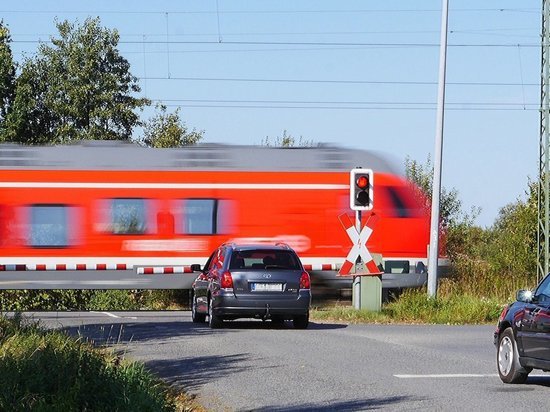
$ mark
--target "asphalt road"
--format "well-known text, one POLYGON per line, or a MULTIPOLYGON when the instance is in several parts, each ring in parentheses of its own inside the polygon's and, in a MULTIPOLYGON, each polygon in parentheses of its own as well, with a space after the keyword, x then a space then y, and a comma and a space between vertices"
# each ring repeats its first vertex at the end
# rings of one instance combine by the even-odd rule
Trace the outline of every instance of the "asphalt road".
POLYGON ((308 330, 294 330, 290 323, 281 328, 274 328, 266 321, 232 322, 222 330, 210 330, 207 326, 192 324, 189 312, 60 313, 29 313, 47 327, 66 329, 71 333, 83 335, 94 341, 115 346, 129 357, 146 363, 149 368, 168 381, 198 396, 202 404, 212 411, 253 410, 284 411, 434 410, 457 411, 549 410, 550 405, 550 374, 534 371, 525 385, 507 385, 502 383, 496 374, 495 351, 492 341, 493 326, 401 325, 349 325, 334 323, 313 323, 308 330))

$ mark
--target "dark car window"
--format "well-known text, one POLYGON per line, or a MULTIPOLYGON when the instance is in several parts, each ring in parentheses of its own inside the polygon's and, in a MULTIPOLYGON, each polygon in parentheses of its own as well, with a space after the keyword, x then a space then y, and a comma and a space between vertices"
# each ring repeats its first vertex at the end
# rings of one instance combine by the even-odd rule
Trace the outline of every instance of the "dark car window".
POLYGON ((293 270, 300 270, 300 264, 297 257, 292 251, 282 250, 259 249, 257 250, 243 250, 234 252, 231 258, 230 269, 264 269, 268 268, 272 269, 293 270))
POLYGON ((537 301, 541 302, 545 302, 549 303, 550 301, 550 276, 547 276, 544 280, 537 288, 535 292, 535 297, 537 301))
POLYGON ((221 248, 220 248, 216 250, 216 251, 211 257, 209 260, 209 264, 208 269, 210 270, 217 269, 221 269, 223 266, 224 261, 225 257, 225 249, 221 248))
POLYGON ((213 255, 211 255, 208 259, 204 266, 203 271, 208 271, 210 268, 213 257, 213 255))

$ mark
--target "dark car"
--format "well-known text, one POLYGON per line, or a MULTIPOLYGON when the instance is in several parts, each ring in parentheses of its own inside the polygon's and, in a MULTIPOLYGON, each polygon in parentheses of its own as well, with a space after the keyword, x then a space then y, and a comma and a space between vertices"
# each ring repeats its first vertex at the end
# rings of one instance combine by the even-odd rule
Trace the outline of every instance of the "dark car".
POLYGON ((517 301, 507 306, 501 313, 494 336, 494 342, 497 348, 497 367, 501 380, 506 383, 524 383, 532 369, 541 369, 545 371, 550 371, 550 275, 547 275, 539 284, 534 292, 527 290, 518 290, 517 295, 517 301))
POLYGON ((292 320, 295 328, 304 329, 308 327, 311 299, 310 276, 304 269, 295 251, 285 244, 269 245, 239 245, 230 243, 222 245, 213 252, 202 270, 199 265, 193 265, 193 270, 201 270, 201 273, 194 282, 192 288, 192 318, 194 322, 204 322, 208 319, 210 328, 223 327, 223 320, 231 320, 239 318, 254 318, 271 321, 282 325, 285 320, 292 320))

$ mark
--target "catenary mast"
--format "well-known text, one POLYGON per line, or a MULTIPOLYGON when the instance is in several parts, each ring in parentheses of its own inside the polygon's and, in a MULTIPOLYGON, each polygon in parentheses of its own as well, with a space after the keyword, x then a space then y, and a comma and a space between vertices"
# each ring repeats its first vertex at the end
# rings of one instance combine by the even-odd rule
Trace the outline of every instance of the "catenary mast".
POLYGON ((550 154, 549 150, 550 146, 550 98, 549 94, 550 70, 550 0, 542 0, 542 7, 541 64, 541 96, 540 119, 540 137, 539 160, 538 221, 537 276, 539 280, 549 272, 550 254, 550 225, 549 220, 550 216, 550 154))

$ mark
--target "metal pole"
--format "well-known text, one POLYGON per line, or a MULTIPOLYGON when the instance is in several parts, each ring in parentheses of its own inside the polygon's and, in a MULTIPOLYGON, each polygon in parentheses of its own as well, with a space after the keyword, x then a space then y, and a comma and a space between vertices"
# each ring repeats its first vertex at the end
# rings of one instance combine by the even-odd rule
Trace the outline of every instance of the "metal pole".
POLYGON ((434 298, 437 294, 437 275, 439 243, 439 225, 440 203, 442 157, 444 118, 445 87, 446 67, 447 36, 448 16, 448 0, 442 0, 442 7, 441 33, 440 48, 439 80, 438 89, 437 114, 436 134, 434 156, 434 172, 432 188, 431 222, 430 231, 430 249, 428 265, 428 295, 434 298))
MULTIPOLYGON (((353 301, 355 310, 361 310, 361 280, 362 276, 354 276, 353 281, 353 301)), ((356 211, 356 221, 355 223, 358 234, 361 232, 361 211, 356 211)), ((361 262, 361 257, 358 257, 355 264, 355 273, 357 273, 358 264, 361 262)))
POLYGON ((541 95, 540 118, 539 174, 538 191, 537 262, 537 280, 540 281, 545 275, 549 273, 550 249, 550 147, 550 63, 550 0, 542 0, 542 26, 541 69, 541 95))

